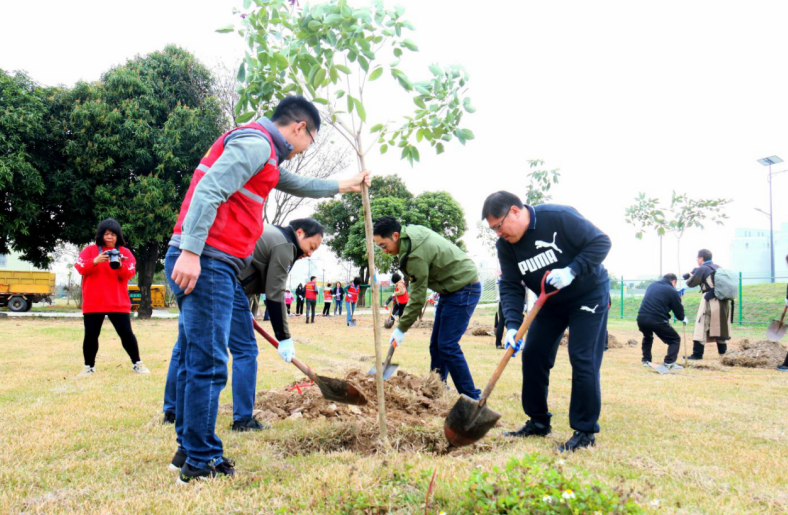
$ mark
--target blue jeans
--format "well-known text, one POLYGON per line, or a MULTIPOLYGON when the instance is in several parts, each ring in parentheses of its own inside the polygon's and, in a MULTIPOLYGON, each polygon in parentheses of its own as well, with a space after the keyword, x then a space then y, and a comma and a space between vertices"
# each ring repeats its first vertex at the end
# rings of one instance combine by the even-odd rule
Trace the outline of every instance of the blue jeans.
MULTIPOLYGON (((228 346, 232 359, 232 376, 231 380, 233 395, 233 421, 244 422, 250 420, 253 414, 256 385, 258 347, 253 333, 247 334, 243 322, 239 318, 242 314, 242 309, 234 309, 232 327, 228 346)), ((173 349, 165 385, 163 412, 176 412, 177 386, 177 375, 182 345, 182 336, 179 332, 179 336, 173 349)))
POLYGON ((337 298, 336 300, 335 298, 334 309, 334 315, 338 315, 337 314, 341 315, 342 313, 342 306, 343 302, 337 298))
POLYGON ((469 322, 481 295, 481 286, 478 282, 466 286, 457 292, 441 296, 441 300, 436 310, 430 344, 431 365, 430 369, 436 371, 445 382, 450 375, 459 393, 464 394, 473 399, 479 399, 481 391, 475 387, 470 371, 459 343, 468 326, 469 322))
POLYGON ((356 304, 355 302, 351 303, 352 302, 345 301, 347 323, 349 324, 352 319, 355 310, 356 304))
POLYGON ((211 258, 200 257, 201 273, 193 291, 188 296, 171 278, 175 263, 180 254, 180 249, 170 247, 165 258, 165 273, 179 306, 179 336, 180 352, 178 363, 175 406, 177 443, 187 457, 186 462, 193 467, 204 468, 222 463, 223 445, 215 431, 220 392, 226 387, 227 378, 228 347, 233 331, 242 337, 252 334, 252 324, 247 300, 231 266, 211 258))

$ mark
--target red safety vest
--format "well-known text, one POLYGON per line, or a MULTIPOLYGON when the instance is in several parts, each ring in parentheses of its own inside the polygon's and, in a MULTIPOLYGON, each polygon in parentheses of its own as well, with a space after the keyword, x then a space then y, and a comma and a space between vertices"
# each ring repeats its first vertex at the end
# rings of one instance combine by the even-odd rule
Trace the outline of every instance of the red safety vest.
POLYGON ((356 303, 359 289, 354 286, 348 286, 347 290, 347 294, 345 298, 347 302, 352 303, 356 303))
POLYGON ((268 139, 271 144, 271 152, 269 159, 260 172, 256 174, 240 189, 231 195, 227 201, 222 203, 219 207, 205 243, 226 253, 242 259, 246 258, 254 252, 255 245, 263 231, 263 210, 265 201, 269 193, 276 185, 279 179, 279 170, 272 138, 265 128, 256 123, 250 123, 227 132, 217 139, 202 159, 195 170, 188 190, 182 204, 174 233, 180 235, 182 231, 182 224, 188 212, 193 195, 197 185, 223 153, 225 138, 235 130, 252 128, 261 131, 268 139))
POLYGON ((402 305, 407 304, 409 301, 409 294, 407 290, 408 289, 405 289, 403 294, 402 294, 398 296, 394 296, 394 298, 397 303, 397 304, 402 305))
POLYGON ((308 282, 305 286, 305 296, 307 300, 317 300, 317 290, 315 282, 308 282))
POLYGON ((333 297, 331 289, 327 288, 323 290, 324 298, 324 302, 330 303, 331 302, 333 297))

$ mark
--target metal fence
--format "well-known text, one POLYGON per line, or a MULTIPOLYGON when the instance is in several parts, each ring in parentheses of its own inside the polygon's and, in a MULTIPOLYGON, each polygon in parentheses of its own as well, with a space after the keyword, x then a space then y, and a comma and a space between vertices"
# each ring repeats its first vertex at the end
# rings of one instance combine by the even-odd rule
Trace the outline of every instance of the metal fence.
MULTIPOLYGON (((739 273, 738 299, 734 300, 733 323, 740 325, 768 324, 773 318, 779 318, 785 305, 787 276, 775 277, 775 283, 771 283, 770 277, 757 277, 743 276, 739 273)), ((611 301, 610 318, 629 319, 636 318, 645 291, 649 284, 660 279, 628 279, 611 277, 611 301)), ((687 315, 691 318, 696 313, 702 297, 698 287, 687 289, 682 299, 687 315)))

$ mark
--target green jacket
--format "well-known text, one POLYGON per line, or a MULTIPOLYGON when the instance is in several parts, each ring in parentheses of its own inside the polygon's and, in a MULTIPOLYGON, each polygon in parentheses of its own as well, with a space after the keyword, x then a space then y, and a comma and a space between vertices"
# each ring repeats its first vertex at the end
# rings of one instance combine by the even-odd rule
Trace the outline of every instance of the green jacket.
POLYGON ((398 327, 404 334, 418 318, 426 301, 428 287, 442 295, 453 293, 470 284, 478 282, 477 270, 475 265, 460 248, 429 228, 417 225, 409 225, 403 227, 400 233, 399 247, 400 269, 408 276, 410 283, 409 291, 410 299, 400 319, 398 327))

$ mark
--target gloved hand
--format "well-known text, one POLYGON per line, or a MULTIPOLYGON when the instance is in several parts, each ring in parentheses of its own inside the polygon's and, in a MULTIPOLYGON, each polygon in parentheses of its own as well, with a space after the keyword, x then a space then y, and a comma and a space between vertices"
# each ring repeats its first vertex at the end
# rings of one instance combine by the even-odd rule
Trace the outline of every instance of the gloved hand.
POLYGON ((517 329, 508 329, 505 339, 505 350, 511 347, 514 348, 514 352, 511 357, 515 357, 520 350, 524 341, 522 338, 515 343, 514 338, 516 337, 517 329))
POLYGON ((292 338, 288 338, 279 342, 278 351, 279 355, 286 363, 290 363, 295 356, 295 351, 293 342, 292 338))
POLYGON ((786 297, 785 302, 786 307, 788 307, 788 297, 787 299, 786 297))
POLYGON ((570 267, 559 269, 555 269, 550 272, 547 278, 546 283, 558 289, 563 289, 571 284, 575 277, 575 273, 570 267))
POLYGON ((686 288, 682 288, 678 290, 677 291, 677 292, 681 298, 685 293, 686 291, 686 288))
POLYGON ((399 329, 395 329, 391 336, 390 340, 390 344, 391 342, 395 342, 395 346, 397 346, 401 345, 404 339, 405 334, 400 330, 399 329))
POLYGON ((688 324, 688 319, 686 316, 682 321, 683 324, 686 325, 688 324))

